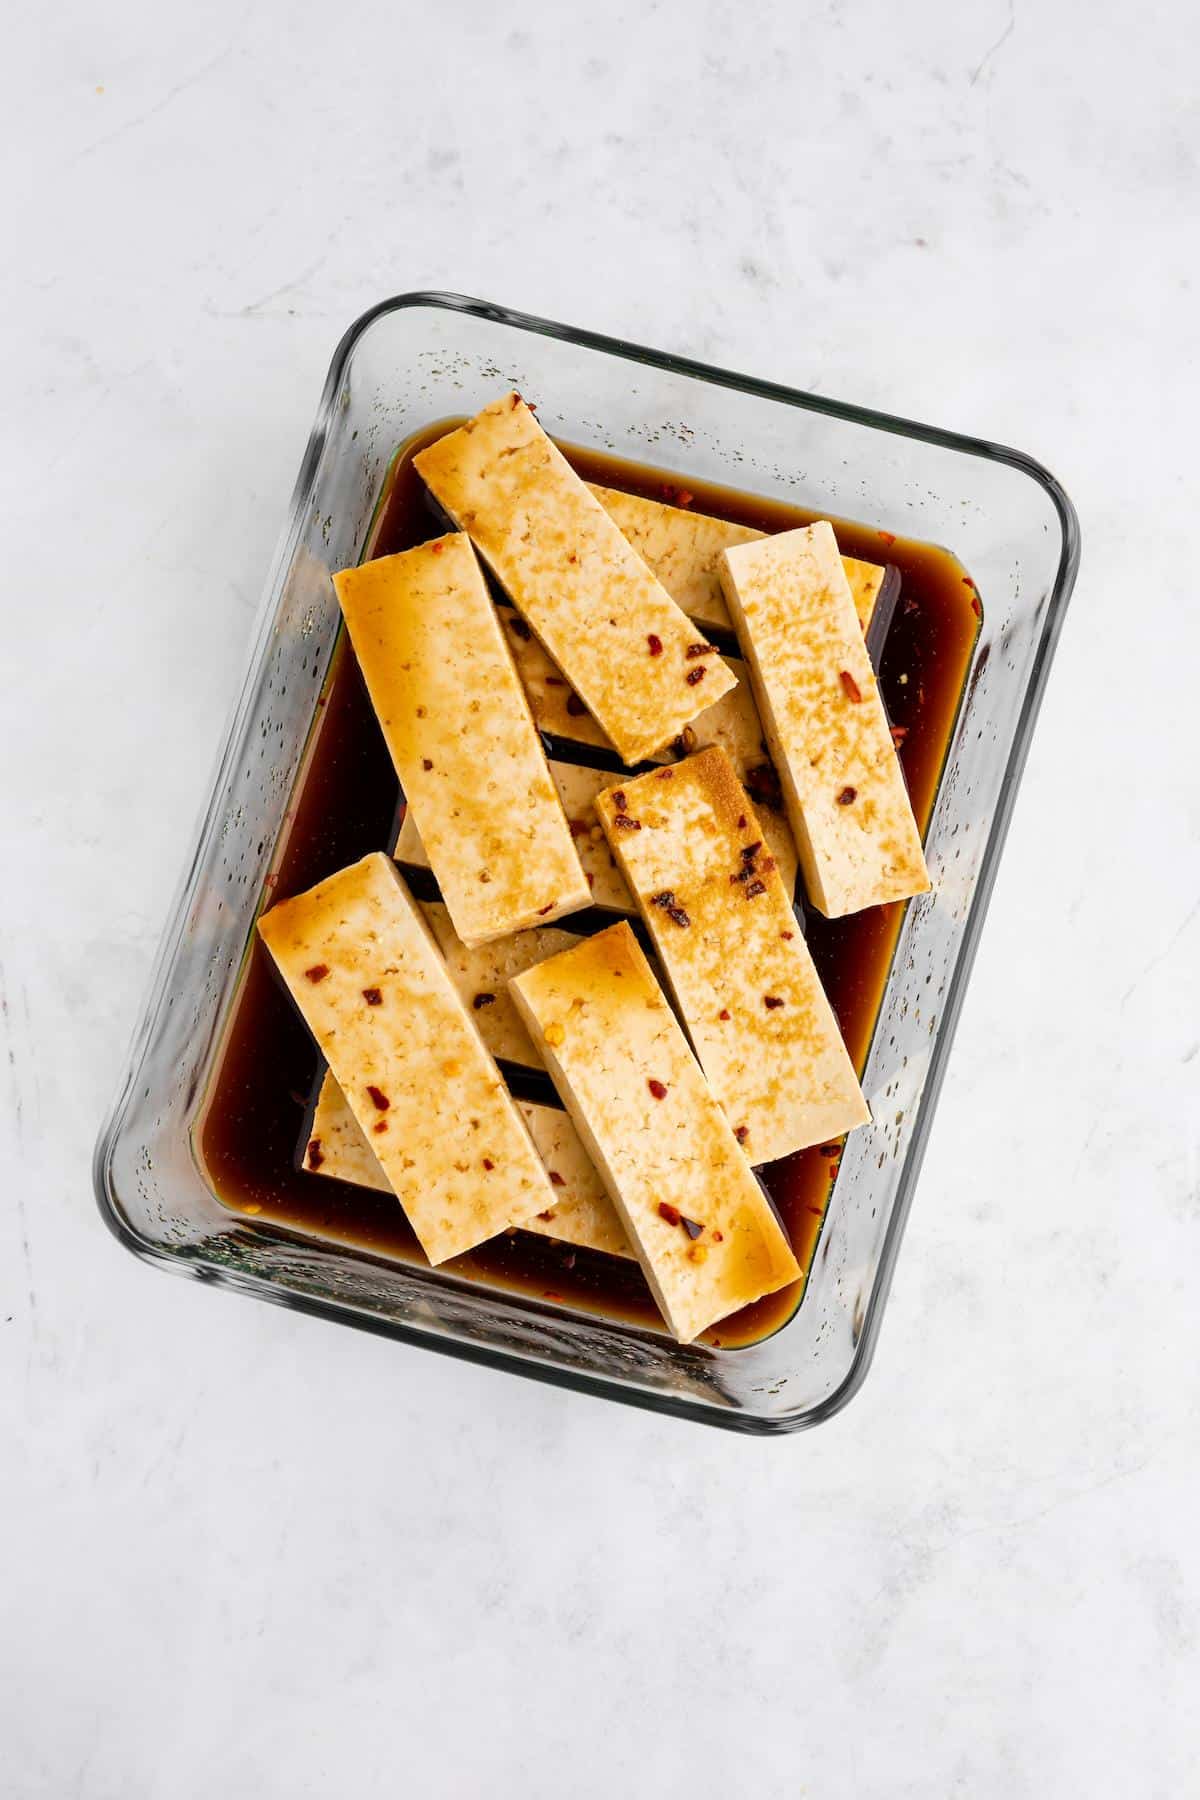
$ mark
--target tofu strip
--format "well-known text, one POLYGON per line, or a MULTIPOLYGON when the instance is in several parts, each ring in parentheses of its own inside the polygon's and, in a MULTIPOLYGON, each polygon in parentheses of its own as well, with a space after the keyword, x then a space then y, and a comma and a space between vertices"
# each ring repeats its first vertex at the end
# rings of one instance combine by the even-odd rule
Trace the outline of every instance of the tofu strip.
POLYGON ((920 835, 830 524, 824 522, 730 549, 721 556, 722 582, 744 655, 749 663, 767 739, 780 780, 810 900, 823 915, 834 918, 927 891, 930 886, 920 835))
MULTIPOLYGON (((720 552, 738 545, 761 540, 767 534, 729 521, 593 484, 591 491, 685 614, 703 628, 731 628, 731 618, 722 590, 719 566, 720 552)), ((864 636, 868 633, 877 600, 884 584, 887 567, 849 557, 841 558, 864 636)))
POLYGON ((454 930, 445 906, 435 902, 419 902, 420 908, 432 930, 452 981, 472 1015, 490 1055, 524 1068, 540 1069, 542 1065, 508 991, 509 978, 548 956, 575 945, 578 935, 557 927, 536 927, 521 931, 505 939, 472 948, 463 945, 454 930))
MULTIPOLYGON (((771 788, 778 785, 767 756, 763 731, 746 666, 740 659, 727 658, 727 667, 734 673, 736 685, 683 732, 672 748, 672 756, 718 744, 726 751, 740 781, 745 783, 764 773, 771 788)), ((501 618, 538 729, 581 745, 611 747, 600 729, 517 614, 509 612, 501 618)), ((799 860, 786 815, 764 804, 758 810, 761 827, 789 896, 794 896, 799 860)), ((586 842, 578 842, 582 861, 588 871, 586 842)), ((570 819, 571 805, 561 783, 560 790, 570 819)), ((550 763, 556 779, 560 764, 550 763)))
POLYGON ((475 554, 464 534, 451 534, 410 550, 344 571, 333 577, 346 623, 381 729, 459 938, 474 946, 588 905, 589 891, 519 678, 475 554))
POLYGON ((800 1272, 786 1237, 707 1084, 628 924, 623 922, 513 979, 510 988, 589 1155, 610 1195, 670 1330, 684 1344, 737 1309, 799 1278, 800 1272))
MULTIPOLYGON (((553 1206, 522 1222, 519 1228, 566 1243, 630 1259, 633 1255, 617 1214, 565 1111, 535 1102, 515 1102, 526 1124, 555 1192, 553 1206)), ((319 1093, 308 1145, 317 1144, 317 1174, 391 1194, 392 1186, 331 1072, 327 1071, 319 1093)))
POLYGON ((645 759, 668 744, 682 728, 732 687, 732 676, 573 470, 517 394, 511 393, 418 454, 413 464, 450 518, 467 532, 543 645, 627 763, 645 759))
MULTIPOLYGON (((561 799, 587 882, 591 902, 598 907, 629 915, 636 913, 635 904, 609 850, 594 810, 595 796, 614 780, 611 772, 551 760, 549 770, 561 799)), ((409 869, 430 868, 430 859, 410 809, 402 822, 394 853, 397 861, 409 869)))
MULTIPOLYGON (((447 972, 425 920, 391 860, 377 852, 261 916, 258 930, 432 1263, 438 1264, 555 1205, 556 1193, 473 1019, 447 972)), ((322 1146, 309 1145, 308 1166, 319 1168, 322 1146)))
POLYGON ((641 909, 702 1068, 751 1164, 764 1163, 836 1137, 870 1118, 855 1072, 772 855, 727 755, 716 747, 608 790, 597 799, 597 812, 623 874, 641 909))

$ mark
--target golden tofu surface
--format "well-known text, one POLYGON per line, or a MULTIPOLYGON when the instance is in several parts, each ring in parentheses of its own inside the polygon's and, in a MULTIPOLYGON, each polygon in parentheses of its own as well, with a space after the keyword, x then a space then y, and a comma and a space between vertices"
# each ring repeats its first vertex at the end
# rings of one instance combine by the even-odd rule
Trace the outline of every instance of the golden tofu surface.
POLYGON ((671 1332, 687 1343, 716 1321, 801 1276, 786 1236, 743 1155, 628 924, 622 922, 514 979, 511 988, 588 1154, 602 1177, 671 1332))
POLYGON ((588 889, 524 692, 475 554, 464 534, 453 533, 399 554, 343 571, 333 578, 346 623, 379 723, 458 935, 471 946, 575 910, 588 903, 588 889))
POLYGON ((821 913, 833 918, 928 891, 930 886, 919 831, 831 526, 822 522, 722 552, 722 579, 741 645, 751 669, 760 714, 783 791, 809 897, 821 913))
POLYGON ((554 1204, 554 1191, 524 1123, 452 980, 423 917, 391 860, 377 852, 272 909, 259 919, 258 931, 432 1264, 453 1257, 554 1204))
POLYGON ((854 1070, 769 846, 730 761, 721 749, 713 748, 610 789, 597 800, 597 810, 628 885, 636 897, 703 1070, 750 1162, 757 1165, 838 1136, 870 1118, 854 1070))
POLYGON ((519 395, 512 392, 416 455, 413 464, 445 511, 470 537, 546 650, 628 764, 654 755, 733 684, 731 675, 559 451, 519 395))

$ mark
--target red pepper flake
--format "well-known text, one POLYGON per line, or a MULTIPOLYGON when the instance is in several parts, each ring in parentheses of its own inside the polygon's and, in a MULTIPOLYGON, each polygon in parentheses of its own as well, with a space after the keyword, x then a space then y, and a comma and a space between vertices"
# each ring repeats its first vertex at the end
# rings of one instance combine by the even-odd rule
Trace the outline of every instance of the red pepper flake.
POLYGON ((493 992, 481 991, 474 995, 472 1003, 473 1009, 477 1011, 496 1003, 496 996, 493 992))
POLYGON ((557 1187, 562 1187, 566 1185, 563 1176, 557 1170, 549 1169, 548 1174, 551 1184, 557 1187))
POLYGON ((556 902, 551 902, 542 908, 538 909, 538 916, 545 916, 554 910, 556 902))
POLYGON ((314 1137, 309 1142, 307 1148, 307 1162, 309 1169, 314 1171, 319 1169, 325 1159, 323 1153, 320 1139, 314 1137))
POLYGON ((577 554, 574 550, 568 553, 568 562, 572 564, 576 564, 578 560, 577 554))
POLYGON ((894 745, 898 748, 902 745, 908 734, 908 728, 903 726, 891 726, 890 731, 894 745))
POLYGON ((746 815, 744 813, 738 817, 737 824, 738 829, 745 829, 748 822, 746 815))
POLYGON ((763 1003, 767 1010, 774 1010, 783 1006, 784 1002, 783 998, 768 994, 763 996, 763 1003))
POLYGON ((888 531, 883 530, 879 530, 877 535, 890 547, 897 541, 896 535, 888 531))
POLYGON ((681 1215, 678 1209, 669 1203, 661 1201, 658 1206, 658 1212, 661 1218, 671 1226, 675 1226, 680 1223, 681 1215))
POLYGON ((792 941, 795 934, 789 930, 783 930, 780 934, 782 940, 787 941, 792 941))
POLYGON ((701 642, 688 645, 685 654, 686 660, 693 660, 697 658, 716 654, 715 647, 706 643, 701 642))
POLYGON ((639 819, 634 818, 623 812, 618 812, 613 820, 616 828, 628 831, 640 831, 642 827, 639 819))
POLYGON ((651 1094, 656 1100, 660 1100, 664 1099, 668 1091, 667 1085, 655 1078, 648 1078, 647 1085, 651 1094))
POLYGON ((691 491, 682 488, 677 491, 675 502, 678 506, 686 509, 693 505, 695 497, 691 491))
POLYGON ((703 1224, 681 1214, 680 1223, 690 1239, 694 1241, 700 1237, 705 1228, 703 1224))
POLYGON ((484 1170, 489 1172, 494 1170, 495 1165, 492 1159, 485 1157, 482 1160, 482 1166, 484 1170))
POLYGON ((722 1008, 718 1015, 719 1020, 723 1022, 729 1021, 731 1017, 730 1011, 726 1008, 722 1008))
POLYGON ((682 906, 678 904, 672 890, 663 890, 651 897, 651 903, 663 910, 671 920, 683 929, 691 925, 690 917, 682 906))
POLYGON ((444 547, 444 540, 436 540, 430 546, 433 554, 437 555, 443 553, 444 547))
POLYGON ((819 1146, 818 1151, 821 1156, 833 1158, 840 1155, 841 1147, 841 1143, 827 1143, 819 1146))
POLYGON ((749 1135, 749 1128, 745 1125, 741 1125, 735 1129, 734 1135, 738 1143, 744 1145, 749 1135))
POLYGON ((431 759, 427 758, 422 758, 422 766, 425 771, 429 771, 433 769, 433 763, 431 759))
POLYGON ((385 1133, 388 1129, 388 1120, 384 1118, 376 1122, 372 1128, 373 1133, 377 1135, 385 1133))
POLYGON ((752 863, 763 846, 762 840, 757 840, 751 844, 742 847, 740 853, 743 861, 748 864, 752 863))
POLYGON ((688 685, 694 686, 700 682, 706 674, 706 670, 704 666, 700 665, 688 671, 685 678, 688 685))
MULTIPOLYGON (((714 1228, 711 1234, 712 1242, 724 1242, 724 1233, 718 1228, 714 1228)), ((713 1338, 713 1344, 719 1346, 721 1340, 718 1338, 713 1338)))
POLYGON ((964 576, 962 579, 963 585, 965 585, 974 591, 976 585, 973 580, 973 579, 968 576, 964 576))
POLYGON ((381 990, 377 987, 369 987, 362 990, 362 995, 367 1005, 374 1007, 382 1004, 382 995, 381 990))
POLYGON ((561 1302, 563 1296, 555 1290, 543 1290, 542 1297, 554 1302, 561 1302))
POLYGON ((509 619, 509 627, 512 633, 523 641, 527 641, 532 637, 531 629, 524 619, 517 615, 509 619))
POLYGON ((745 892, 745 898, 750 899, 757 897, 766 892, 766 885, 760 880, 756 879, 747 885, 745 892))
POLYGON ((862 693, 852 673, 843 669, 840 673, 840 681, 847 696, 852 703, 860 703, 862 699, 862 693))
POLYGON ((782 792, 777 772, 769 761, 747 770, 746 785, 753 799, 778 812, 782 808, 782 792))
POLYGON ((326 978, 330 972, 327 964, 320 963, 308 968, 305 972, 306 977, 312 984, 317 984, 326 978))
POLYGON ((556 1216, 554 1209, 548 1209, 538 1213, 538 1218, 543 1222, 551 1222, 556 1216))
POLYGON ((575 717, 583 716, 587 710, 584 704, 577 694, 572 691, 568 695, 566 701, 566 710, 569 715, 575 717))
POLYGON ((982 619, 982 608, 980 599, 978 594, 974 594, 971 601, 972 610, 977 618, 982 619))
POLYGON ((589 830, 589 825, 585 820, 579 819, 569 819, 569 828, 572 839, 577 839, 586 835, 589 830))
POLYGON ((852 804, 857 797, 857 790, 852 786, 847 786, 842 789, 836 798, 839 805, 846 806, 852 804))
POLYGON ((521 403, 521 395, 514 391, 511 402, 511 408, 516 409, 521 403))
POLYGON ((390 1106, 390 1100, 377 1085, 368 1084, 366 1090, 369 1097, 376 1108, 380 1111, 387 1111, 390 1106))
POLYGON ((664 779, 673 779, 674 771, 669 767, 658 770, 657 778, 661 780, 664 779))
POLYGON ((663 644, 661 639, 656 633, 651 633, 646 636, 648 645, 650 657, 657 657, 662 654, 663 648, 663 644))
POLYGON ((594 888, 595 882, 595 876, 591 871, 585 872, 587 883, 590 889, 594 888))
POLYGON ((613 804, 617 813, 624 813, 627 811, 627 797, 624 790, 617 790, 613 795, 613 804))

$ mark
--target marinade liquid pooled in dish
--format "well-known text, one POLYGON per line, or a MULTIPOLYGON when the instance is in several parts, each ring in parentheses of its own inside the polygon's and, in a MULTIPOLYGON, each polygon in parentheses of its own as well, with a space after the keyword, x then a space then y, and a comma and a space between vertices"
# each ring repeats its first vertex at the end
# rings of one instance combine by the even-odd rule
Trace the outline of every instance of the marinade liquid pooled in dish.
MULTIPOLYGON (((261 1223, 405 1262, 424 1260, 398 1202, 383 1194, 310 1173, 300 1168, 308 1120, 323 1070, 316 1047, 270 968, 267 953, 255 934, 196 1139, 201 1161, 221 1202, 261 1223)), ((943 549, 834 519, 842 554, 898 569, 900 592, 882 648, 874 647, 877 671, 920 828, 926 829, 962 696, 979 623, 980 603, 966 570, 943 549)), ((341 634, 322 693, 313 738, 273 866, 272 902, 303 890, 371 851, 391 848, 400 798, 398 784, 345 633, 341 634)), ((456 1275, 629 1323, 662 1327, 638 1265, 522 1232, 499 1238, 444 1266, 456 1275)), ((895 947, 904 907, 898 903, 832 921, 807 911, 804 927, 815 964, 861 1076, 895 947)), ((583 479, 772 532, 808 523, 817 515, 791 505, 688 479, 686 487, 667 472, 562 444, 583 479)), ((827 1147, 816 1147, 760 1170, 803 1270, 812 1265, 838 1162, 827 1147)), ((408 548, 444 530, 412 465, 413 455, 460 421, 444 421, 406 443, 395 458, 370 549, 378 557, 408 548)), ((760 1341, 787 1321, 802 1296, 798 1283, 723 1321, 702 1339, 728 1348, 760 1341)), ((554 1099, 548 1078, 518 1073, 510 1084, 521 1097, 554 1099)), ((770 768, 753 786, 756 802, 770 804, 770 768)), ((604 756, 573 745, 568 760, 604 756)), ((414 891, 431 898, 436 890, 413 877, 414 891)))

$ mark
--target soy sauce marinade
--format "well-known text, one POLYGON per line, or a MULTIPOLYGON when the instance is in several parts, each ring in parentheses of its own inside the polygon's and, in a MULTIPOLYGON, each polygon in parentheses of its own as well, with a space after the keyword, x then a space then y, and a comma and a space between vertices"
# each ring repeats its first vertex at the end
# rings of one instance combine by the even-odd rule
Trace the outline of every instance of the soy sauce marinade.
MULTIPOLYGON (((270 1224, 386 1257, 422 1263, 423 1256, 396 1200, 300 1168, 309 1115, 324 1068, 315 1045, 277 980, 256 934, 197 1135, 200 1157, 217 1196, 226 1206, 270 1224)), ((979 624, 979 598, 961 565, 942 549, 834 520, 842 553, 899 568, 902 587, 878 669, 891 722, 904 733, 900 753, 919 825, 925 831, 959 705, 979 624)), ((352 652, 343 632, 318 707, 318 716, 269 883, 268 904, 296 893, 392 840, 400 791, 352 652)), ((661 1330, 661 1320, 637 1265, 516 1232, 489 1243, 444 1267, 489 1285, 661 1330)), ((806 939, 853 1058, 862 1073, 899 930, 904 905, 898 902, 832 922, 809 910, 806 939)), ((819 517, 803 509, 687 478, 687 491, 663 471, 563 445, 572 464, 586 480, 675 503, 774 533, 819 517)), ((810 1267, 838 1164, 816 1146, 761 1171, 804 1270, 810 1267)), ((459 422, 443 420, 398 451, 380 512, 371 554, 391 555, 443 530, 412 464, 413 455, 459 422)), ((803 1292, 798 1283, 719 1323, 705 1340, 728 1348, 760 1341, 790 1318, 803 1292)), ((536 1075, 513 1082, 530 1097, 543 1095, 536 1075)))

